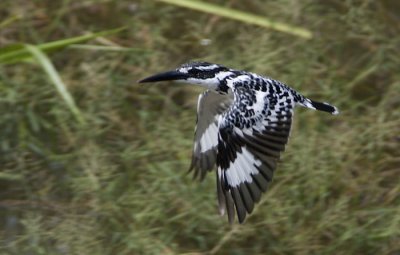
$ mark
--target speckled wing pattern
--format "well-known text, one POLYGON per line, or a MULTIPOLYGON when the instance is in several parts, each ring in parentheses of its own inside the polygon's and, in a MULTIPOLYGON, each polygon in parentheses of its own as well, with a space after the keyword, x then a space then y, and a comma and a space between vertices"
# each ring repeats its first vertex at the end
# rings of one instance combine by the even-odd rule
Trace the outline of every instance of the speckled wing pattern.
POLYGON ((251 213, 255 205, 260 199, 262 193, 266 191, 272 179, 276 165, 281 153, 284 149, 289 137, 295 100, 294 95, 282 84, 274 80, 254 77, 250 80, 243 80, 239 77, 232 80, 231 88, 234 94, 234 103, 222 116, 219 122, 217 166, 217 189, 220 213, 223 214, 227 212, 229 221, 233 223, 236 212, 240 224, 245 220, 247 214, 251 213))
POLYGON ((290 87, 276 80, 249 72, 231 69, 221 65, 204 62, 192 62, 183 65, 174 70, 161 73, 142 79, 139 83, 166 81, 182 81, 209 89, 199 96, 197 112, 197 121, 191 165, 189 171, 194 171, 194 178, 204 179, 206 173, 217 167, 217 191, 220 213, 227 213, 229 221, 233 222, 237 214, 238 221, 242 223, 248 214, 252 213, 255 204, 260 201, 261 196, 267 189, 272 179, 279 158, 287 143, 291 128, 293 111, 295 106, 300 106, 329 113, 335 115, 339 114, 339 110, 334 106, 327 103, 315 101, 305 97, 290 87))
POLYGON ((198 177, 203 180, 207 172, 213 170, 216 162, 218 139, 218 120, 220 115, 229 108, 233 100, 233 95, 222 95, 210 90, 208 90, 199 95, 197 109, 197 122, 195 130, 194 145, 193 149, 191 167, 190 165, 189 171, 194 170, 194 178, 198 177))

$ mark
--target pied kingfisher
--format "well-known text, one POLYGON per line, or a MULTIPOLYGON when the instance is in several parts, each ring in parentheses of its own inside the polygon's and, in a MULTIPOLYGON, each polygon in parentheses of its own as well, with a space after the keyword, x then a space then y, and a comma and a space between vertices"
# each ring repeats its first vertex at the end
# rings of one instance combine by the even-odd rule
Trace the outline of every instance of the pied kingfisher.
POLYGON ((301 106, 327 112, 335 115, 339 113, 337 108, 328 104, 311 100, 279 81, 253 73, 231 69, 221 65, 204 62, 192 62, 183 65, 172 71, 165 72, 151 76, 139 81, 141 83, 167 81, 177 81, 199 85, 208 89, 198 97, 197 117, 191 166, 189 171, 194 170, 194 178, 198 177, 202 180, 207 172, 217 166, 217 194, 220 214, 227 212, 229 222, 233 223, 235 216, 235 210, 240 223, 244 222, 245 216, 253 211, 254 204, 260 201, 261 194, 266 191, 271 180, 281 153, 284 149, 289 137, 294 107, 301 106))

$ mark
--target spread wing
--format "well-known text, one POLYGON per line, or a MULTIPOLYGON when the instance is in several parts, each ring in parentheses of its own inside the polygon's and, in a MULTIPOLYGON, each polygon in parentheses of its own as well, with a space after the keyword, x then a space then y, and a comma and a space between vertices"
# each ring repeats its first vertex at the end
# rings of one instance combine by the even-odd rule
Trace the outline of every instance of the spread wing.
POLYGON ((204 179, 207 172, 212 170, 216 162, 218 139, 218 118, 231 104, 233 100, 232 95, 222 95, 207 89, 207 91, 199 95, 197 110, 197 122, 195 130, 194 144, 191 165, 189 171, 194 170, 194 179, 199 176, 200 180, 204 179))
POLYGON ((227 211, 229 221, 233 223, 235 216, 235 209, 240 223, 244 221, 246 215, 251 213, 255 204, 259 201, 262 193, 266 191, 275 171, 277 162, 288 140, 291 126, 294 100, 290 93, 280 95, 259 91, 254 91, 239 86, 233 89, 235 101, 223 116, 219 123, 217 166, 217 189, 219 205, 221 214, 227 211))

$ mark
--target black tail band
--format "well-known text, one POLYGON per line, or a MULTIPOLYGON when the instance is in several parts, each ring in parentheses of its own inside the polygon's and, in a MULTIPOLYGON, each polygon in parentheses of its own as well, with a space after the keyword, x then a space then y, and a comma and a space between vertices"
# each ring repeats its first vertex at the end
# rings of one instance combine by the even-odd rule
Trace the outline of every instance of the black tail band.
POLYGON ((338 109, 335 107, 326 103, 314 101, 311 100, 311 103, 313 107, 317 110, 324 111, 335 115, 339 113, 338 109))

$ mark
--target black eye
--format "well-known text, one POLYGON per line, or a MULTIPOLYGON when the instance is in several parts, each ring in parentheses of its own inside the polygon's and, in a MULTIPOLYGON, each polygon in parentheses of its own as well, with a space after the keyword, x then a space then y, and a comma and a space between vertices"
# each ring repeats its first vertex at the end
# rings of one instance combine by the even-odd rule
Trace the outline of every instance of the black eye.
POLYGON ((188 73, 195 77, 199 77, 200 78, 202 71, 198 69, 194 68, 193 68, 189 70, 188 69, 188 73))

